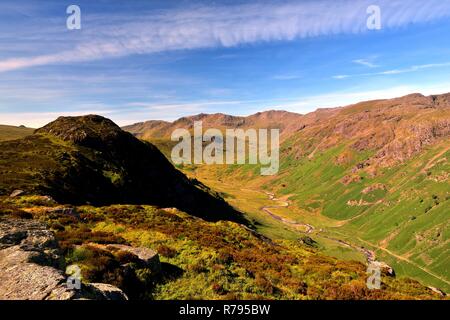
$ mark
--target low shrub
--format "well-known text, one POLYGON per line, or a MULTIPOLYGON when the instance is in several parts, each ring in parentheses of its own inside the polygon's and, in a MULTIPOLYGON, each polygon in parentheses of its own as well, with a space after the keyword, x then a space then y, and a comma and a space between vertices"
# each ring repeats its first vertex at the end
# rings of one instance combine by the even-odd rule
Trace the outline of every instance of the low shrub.
POLYGON ((177 255, 177 251, 174 249, 165 245, 160 245, 159 247, 158 245, 157 251, 160 255, 164 257, 171 258, 175 257, 177 255))

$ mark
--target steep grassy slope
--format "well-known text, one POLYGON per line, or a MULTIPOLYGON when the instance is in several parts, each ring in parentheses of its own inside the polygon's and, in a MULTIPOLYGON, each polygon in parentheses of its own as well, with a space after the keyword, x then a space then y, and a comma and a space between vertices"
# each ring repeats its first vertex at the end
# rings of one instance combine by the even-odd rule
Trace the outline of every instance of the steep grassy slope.
POLYGON ((450 290, 449 230, 450 220, 449 212, 450 186, 448 179, 450 168, 448 161, 450 154, 450 114, 449 95, 430 97, 416 95, 390 101, 370 102, 344 108, 338 116, 317 128, 308 128, 291 137, 284 147, 283 170, 287 175, 268 184, 280 193, 293 195, 292 199, 303 209, 309 211, 317 210, 324 216, 341 221, 341 225, 336 232, 352 235, 354 240, 374 249, 382 256, 393 263, 404 262, 407 275, 408 270, 434 284, 450 290), (304 148, 292 148, 296 145, 304 148))
POLYGON ((198 182, 190 180, 174 168, 153 144, 140 141, 122 130, 109 120, 98 116, 86 116, 82 117, 62 117, 40 129, 33 135, 17 140, 0 142, 0 194, 8 194, 17 188, 31 194, 51 195, 57 202, 79 204, 88 203, 99 205, 118 203, 129 203, 150 204, 169 207, 175 207, 211 220, 226 219, 240 220, 240 215, 230 207, 219 197, 198 182))
MULTIPOLYGON (((234 185, 238 193, 244 188, 265 189, 286 197, 292 202, 291 209, 282 211, 286 218, 315 225, 315 234, 320 229, 329 237, 342 239, 374 250, 379 258, 393 265, 399 275, 408 275, 449 291, 450 287, 450 248, 449 183, 450 94, 427 97, 417 94, 396 99, 365 102, 343 108, 323 110, 297 118, 299 126, 297 130, 284 132, 281 148, 281 170, 276 177, 259 177, 259 168, 250 165, 238 166, 201 166, 185 168, 201 180, 217 188, 222 183, 234 185)), ((253 196, 246 201, 255 201, 253 196)), ((258 227, 266 232, 267 227, 258 227)), ((165 141, 165 149, 169 150, 168 145, 165 141)))
POLYGON ((20 127, 4 125, 0 125, 0 141, 12 140, 22 138, 33 133, 34 129, 24 127, 20 127))
POLYGON ((449 211, 450 187, 446 178, 450 169, 448 162, 441 160, 449 158, 448 143, 444 142, 428 148, 408 161, 395 167, 382 169, 375 177, 363 172, 355 175, 355 181, 347 184, 346 174, 354 167, 350 166, 346 168, 336 166, 328 160, 338 155, 341 148, 330 149, 310 161, 300 162, 286 170, 291 173, 280 180, 269 183, 269 188, 275 189, 281 194, 289 194, 298 207, 308 212, 318 212, 327 217, 340 221, 340 227, 328 228, 330 232, 346 235, 349 240, 370 247, 390 263, 405 263, 406 272, 399 271, 400 274, 410 274, 408 270, 435 285, 447 289, 450 273, 449 246, 449 211), (433 167, 425 168, 438 155, 433 167), (390 252, 407 260, 402 261, 388 252, 390 252), (417 266, 426 269, 426 273, 418 269, 417 266))

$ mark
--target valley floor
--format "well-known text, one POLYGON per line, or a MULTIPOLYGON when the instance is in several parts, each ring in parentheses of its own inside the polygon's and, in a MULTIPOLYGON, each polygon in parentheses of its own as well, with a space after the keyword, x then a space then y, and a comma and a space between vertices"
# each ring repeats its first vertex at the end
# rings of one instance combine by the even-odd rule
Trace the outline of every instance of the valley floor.
POLYGON ((215 174, 214 169, 198 167, 185 173, 197 179, 209 187, 221 193, 228 202, 246 215, 246 217, 254 223, 260 233, 273 239, 285 239, 292 240, 307 235, 319 244, 323 253, 340 259, 361 261, 365 263, 373 261, 381 261, 394 268, 397 275, 413 278, 431 287, 436 287, 446 292, 450 292, 450 279, 434 272, 412 260, 406 255, 399 254, 381 245, 362 239, 360 234, 352 228, 347 226, 348 220, 335 220, 322 215, 318 212, 312 213, 301 209, 293 202, 288 200, 290 195, 278 197, 270 191, 262 189, 260 184, 256 181, 248 182, 227 180, 215 174))

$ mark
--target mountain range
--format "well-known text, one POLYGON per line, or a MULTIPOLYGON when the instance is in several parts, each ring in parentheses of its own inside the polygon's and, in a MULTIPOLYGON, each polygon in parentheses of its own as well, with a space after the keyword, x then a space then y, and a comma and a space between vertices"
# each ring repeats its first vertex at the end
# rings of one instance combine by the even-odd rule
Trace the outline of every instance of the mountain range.
MULTIPOLYGON (((283 210, 284 217, 299 224, 316 225, 316 230, 323 230, 318 236, 346 239, 363 247, 369 248, 395 268, 401 274, 415 277, 442 288, 450 289, 450 274, 449 205, 450 193, 449 174, 450 140, 450 94, 427 96, 414 94, 394 99, 369 101, 339 108, 323 109, 303 115, 281 111, 269 111, 245 117, 236 117, 219 114, 185 117, 173 122, 148 121, 123 128, 140 138, 152 141, 167 155, 172 145, 170 134, 176 127, 191 129, 194 121, 203 120, 203 128, 270 128, 279 127, 281 132, 280 173, 274 177, 264 178, 260 176, 257 166, 196 166, 185 171, 220 190, 227 183, 235 186, 245 186, 272 192, 290 201, 290 210, 283 210)), ((268 223, 258 215, 252 216, 263 225, 268 223)), ((229 192, 234 188, 223 188, 229 192)))
MULTIPOLYGON (((450 94, 426 97, 418 93, 397 99, 370 101, 339 108, 323 109, 304 115, 281 111, 268 111, 245 117, 216 114, 185 117, 173 122, 149 121, 121 128, 108 119, 94 115, 60 118, 35 131, 27 128, 2 127, 0 142, 0 254, 4 267, 19 270, 12 278, 1 274, 0 297, 10 296, 13 283, 48 292, 60 291, 63 266, 75 264, 81 268, 82 281, 87 288, 108 288, 123 298, 144 299, 441 299, 450 289, 449 254, 450 144, 450 94), (200 165, 174 166, 170 163, 171 133, 176 128, 192 129, 194 121, 202 120, 204 128, 281 129, 280 174, 273 176, 260 176, 259 165, 200 165), (367 264, 376 263, 382 268, 382 285, 378 291, 367 288, 367 264), (21 270, 45 271, 50 265, 57 281, 49 287, 47 282, 34 279, 21 270), (28 225, 34 226, 32 230, 21 230, 28 225), (39 224, 24 220, 38 220, 39 224)), ((41 294, 46 299, 56 298, 51 294, 41 294)))

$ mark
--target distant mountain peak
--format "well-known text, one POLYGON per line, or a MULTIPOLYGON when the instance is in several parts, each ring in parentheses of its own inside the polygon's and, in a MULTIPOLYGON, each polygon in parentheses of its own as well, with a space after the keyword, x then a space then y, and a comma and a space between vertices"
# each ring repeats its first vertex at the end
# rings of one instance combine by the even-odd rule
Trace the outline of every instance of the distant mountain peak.
POLYGON ((303 115, 282 110, 270 110, 261 112, 246 116, 237 116, 220 113, 215 113, 211 114, 201 113, 196 115, 180 118, 172 122, 154 121, 147 121, 143 123, 139 123, 123 127, 123 129, 131 133, 139 138, 146 139, 161 138, 165 139, 170 137, 171 133, 178 128, 192 129, 195 121, 201 121, 204 129, 210 128, 225 129, 229 128, 256 129, 274 128, 274 123, 282 131, 296 131, 301 124, 299 122, 303 115))

